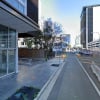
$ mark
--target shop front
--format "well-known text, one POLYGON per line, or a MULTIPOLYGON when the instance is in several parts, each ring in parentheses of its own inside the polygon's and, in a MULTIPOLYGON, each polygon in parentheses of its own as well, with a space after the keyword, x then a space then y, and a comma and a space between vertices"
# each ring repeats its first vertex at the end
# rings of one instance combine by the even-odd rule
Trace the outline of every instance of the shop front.
POLYGON ((39 29, 35 23, 30 18, 25 15, 21 13, 17 10, 13 8, 13 7, 3 0, 1 1, 0 2, 0 78, 8 75, 14 73, 18 73, 18 34, 22 33, 22 35, 26 36, 30 33, 32 36, 34 32, 34 31, 38 31, 39 29))
POLYGON ((16 44, 17 40, 16 36, 17 38, 17 34, 16 30, 12 29, 2 25, 0 25, 0 77, 1 77, 8 74, 13 73, 17 71, 16 69, 17 65, 16 67, 17 58, 16 60, 17 54, 17 42, 16 44))

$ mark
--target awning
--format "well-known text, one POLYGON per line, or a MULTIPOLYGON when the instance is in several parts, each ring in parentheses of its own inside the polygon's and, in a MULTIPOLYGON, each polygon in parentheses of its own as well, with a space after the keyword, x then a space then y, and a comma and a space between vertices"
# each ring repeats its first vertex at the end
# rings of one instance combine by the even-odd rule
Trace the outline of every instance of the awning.
POLYGON ((0 1, 0 24, 1 24, 14 29, 19 33, 23 33, 25 36, 26 32, 27 34, 30 33, 32 33, 29 35, 35 34, 34 30, 35 31, 38 31, 36 32, 40 31, 38 25, 32 20, 28 17, 19 12, 15 9, 13 8, 8 4, 2 1, 1 3, 0 1))

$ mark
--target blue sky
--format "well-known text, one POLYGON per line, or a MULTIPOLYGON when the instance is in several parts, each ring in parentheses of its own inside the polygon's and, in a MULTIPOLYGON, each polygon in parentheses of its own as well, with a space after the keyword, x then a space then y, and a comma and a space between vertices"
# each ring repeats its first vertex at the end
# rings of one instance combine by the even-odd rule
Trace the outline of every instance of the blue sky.
POLYGON ((76 35, 80 33, 80 16, 82 9, 83 6, 89 5, 100 4, 100 0, 41 0, 41 17, 48 18, 50 18, 48 17, 52 18, 52 20, 57 22, 61 24, 62 24, 63 28, 64 28, 64 32, 67 34, 71 34, 71 44, 74 45, 74 42, 76 35))

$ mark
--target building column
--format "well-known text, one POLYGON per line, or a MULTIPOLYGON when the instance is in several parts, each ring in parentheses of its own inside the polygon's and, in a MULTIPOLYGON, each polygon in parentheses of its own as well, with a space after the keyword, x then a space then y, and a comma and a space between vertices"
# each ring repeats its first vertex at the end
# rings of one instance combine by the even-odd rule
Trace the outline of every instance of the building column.
POLYGON ((17 74, 19 70, 18 69, 18 32, 16 32, 16 72, 17 74))
POLYGON ((88 8, 86 8, 86 49, 88 49, 88 8))

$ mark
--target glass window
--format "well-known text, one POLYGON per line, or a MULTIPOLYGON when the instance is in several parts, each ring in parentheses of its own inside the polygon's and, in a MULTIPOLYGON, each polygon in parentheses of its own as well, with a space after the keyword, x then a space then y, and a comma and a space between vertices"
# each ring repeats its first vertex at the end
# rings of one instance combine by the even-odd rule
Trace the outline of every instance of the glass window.
POLYGON ((6 27, 2 25, 0 25, 0 76, 8 74, 7 73, 7 72, 12 73, 10 72, 15 72, 16 58, 16 31, 12 29, 6 27))
POLYGON ((7 74, 7 51, 5 50, 0 50, 0 76, 7 74))
POLYGON ((18 4, 19 4, 18 0, 6 0, 6 1, 16 8, 18 9, 18 4))
POLYGON ((12 6, 13 4, 14 6, 14 7, 18 9, 19 5, 18 1, 16 0, 12 0, 13 2, 12 6))
POLYGON ((21 4, 19 2, 19 9, 23 14, 24 12, 25 7, 21 4))
POLYGON ((27 1, 25 0, 19 0, 24 3, 27 1))
POLYGON ((7 48, 8 46, 8 28, 1 25, 0 26, 0 48, 7 48))
POLYGON ((8 63, 9 61, 8 66, 8 73, 15 72, 15 64, 16 66, 15 62, 16 62, 15 58, 16 60, 15 55, 15 50, 9 50, 8 53, 8 63))
POLYGON ((9 45, 9 48, 16 48, 16 31, 12 29, 9 29, 9 43, 8 41, 9 45))
POLYGON ((21 42, 21 45, 24 45, 24 42, 21 42))
POLYGON ((25 9, 26 0, 6 0, 10 5, 11 3, 11 6, 15 7, 15 8, 24 14, 25 14, 25 11, 26 7, 25 9))

